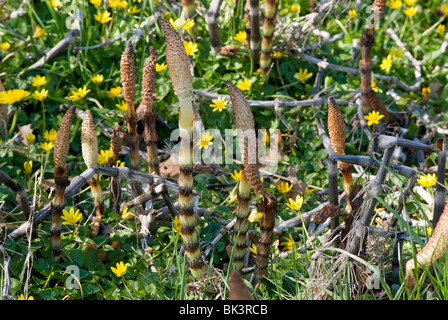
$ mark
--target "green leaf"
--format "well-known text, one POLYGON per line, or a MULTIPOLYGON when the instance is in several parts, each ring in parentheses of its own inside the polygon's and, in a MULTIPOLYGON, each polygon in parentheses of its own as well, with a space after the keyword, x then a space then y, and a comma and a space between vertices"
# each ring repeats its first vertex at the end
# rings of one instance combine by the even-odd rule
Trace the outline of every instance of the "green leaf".
POLYGON ((70 251, 70 256, 73 260, 79 267, 83 267, 84 261, 84 253, 81 251, 83 250, 75 249, 70 251))

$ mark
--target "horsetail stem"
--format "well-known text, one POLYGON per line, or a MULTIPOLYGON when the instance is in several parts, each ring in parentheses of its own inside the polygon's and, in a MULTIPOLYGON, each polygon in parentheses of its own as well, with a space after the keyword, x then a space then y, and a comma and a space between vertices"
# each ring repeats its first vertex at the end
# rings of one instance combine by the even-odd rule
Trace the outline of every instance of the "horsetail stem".
MULTIPOLYGON (((121 152, 122 147, 123 135, 122 127, 118 124, 114 126, 111 138, 110 146, 112 150, 112 157, 109 158, 106 165, 110 167, 114 166, 117 162, 119 156, 121 152)), ((110 184, 110 190, 112 205, 113 212, 118 215, 122 214, 120 208, 121 198, 121 186, 119 178, 111 177, 110 184)))
POLYGON ((363 30, 361 37, 361 55, 362 57, 359 63, 360 74, 361 104, 363 113, 367 113, 373 110, 378 112, 384 116, 383 121, 385 124, 389 124, 394 120, 394 116, 388 111, 384 103, 372 88, 372 50, 375 38, 375 27, 378 25, 382 12, 383 14, 386 0, 375 0, 373 5, 372 12, 376 14, 372 16, 378 18, 377 20, 372 20, 373 24, 369 27, 363 30))
POLYGON ((198 279, 204 276, 206 269, 199 246, 199 237, 196 227, 197 222, 194 209, 193 186, 193 120, 194 114, 192 104, 192 82, 189 64, 189 60, 182 41, 169 22, 160 18, 158 21, 164 33, 166 41, 166 59, 173 88, 179 100, 179 132, 180 136, 179 163, 179 169, 180 171, 178 180, 179 188, 179 204, 180 210, 179 214, 181 225, 181 235, 183 240, 184 246, 189 262, 189 268, 194 278, 198 279))
POLYGON ((122 127, 118 124, 114 126, 111 136, 110 145, 111 151, 112 149, 112 157, 109 158, 107 162, 107 167, 111 167, 115 165, 121 152, 122 148, 123 137, 124 133, 123 134, 122 127))
POLYGON ((255 193, 265 195, 266 197, 267 193, 261 181, 259 169, 257 144, 255 134, 255 125, 252 112, 248 103, 241 91, 228 81, 226 81, 226 84, 234 111, 236 127, 238 131, 238 142, 242 157, 242 165, 247 179, 255 193))
MULTIPOLYGON (((140 167, 139 146, 139 138, 137 130, 137 117, 134 104, 135 98, 135 88, 136 78, 134 62, 134 49, 130 41, 127 41, 125 49, 121 57, 120 69, 123 97, 127 106, 127 111, 126 120, 128 129, 129 139, 127 140, 130 150, 130 169, 139 171, 140 167)), ((134 183, 133 187, 137 196, 141 195, 143 193, 141 183, 134 183)), ((143 211, 141 207, 137 207, 137 211, 141 214, 143 211)))
POLYGON ((270 67, 271 61, 271 54, 273 43, 276 18, 278 4, 278 0, 266 0, 264 8, 263 38, 261 44, 261 48, 260 67, 262 74, 267 74, 270 67))
POLYGON ((182 0, 182 13, 185 19, 191 19, 194 17, 196 8, 196 5, 194 0, 182 0))
MULTIPOLYGON (((346 141, 346 132, 344 120, 340 109, 333 97, 328 97, 328 128, 330 141, 334 152, 339 155, 345 155, 346 141)), ((344 182, 344 188, 348 196, 349 195, 354 182, 351 171, 352 165, 344 162, 339 162, 338 167, 343 176, 344 182)), ((351 210, 351 206, 350 201, 347 201, 347 211, 350 212, 351 210)))
POLYGON ((406 264, 406 282, 409 295, 411 295, 416 283, 414 272, 415 267, 419 267, 428 266, 443 256, 448 251, 448 202, 446 202, 445 207, 429 240, 423 248, 417 253, 416 257, 409 260, 406 264))
POLYGON ((61 217, 65 204, 64 193, 65 195, 65 190, 68 184, 68 177, 66 167, 66 160, 70 144, 70 131, 76 108, 72 105, 67 111, 63 118, 54 143, 54 161, 55 167, 54 171, 55 187, 55 196, 52 205, 52 219, 50 227, 50 243, 53 253, 55 262, 60 262, 61 256, 61 237, 62 221, 61 217))
MULTIPOLYGON (((88 168, 94 168, 98 166, 98 145, 94 122, 92 114, 90 110, 87 110, 84 115, 81 128, 81 135, 82 153, 84 161, 88 168)), ((98 174, 94 174, 88 183, 89 183, 92 193, 94 197, 96 216, 92 229, 96 235, 98 232, 101 218, 106 210, 105 209, 102 189, 99 182, 99 178, 98 174)))
POLYGON ((140 165, 139 151, 138 146, 137 119, 134 103, 135 99, 135 82, 136 80, 134 62, 134 49, 130 41, 127 41, 125 49, 121 57, 120 69, 123 97, 127 106, 127 114, 126 119, 128 128, 128 132, 130 136, 129 142, 130 152, 130 168, 133 170, 138 170, 140 165))
POLYGON ((243 269, 244 264, 244 260, 246 249, 246 236, 248 229, 249 225, 247 219, 249 215, 249 207, 250 195, 251 187, 247 179, 243 167, 241 170, 241 177, 239 183, 238 200, 238 204, 236 214, 236 222, 234 226, 234 235, 233 239, 235 248, 233 264, 232 265, 234 269, 239 271, 243 269))
POLYGON ((253 66, 255 69, 258 68, 260 57, 260 17, 259 10, 260 12, 259 0, 249 0, 250 8, 250 29, 251 27, 250 36, 250 45, 249 43, 253 66))
POLYGON ((260 283, 265 283, 267 274, 267 270, 275 220, 277 205, 277 199, 272 195, 267 192, 262 183, 259 172, 258 154, 257 141, 255 135, 255 125, 252 112, 248 103, 241 91, 227 80, 226 84, 234 112, 236 127, 238 131, 238 137, 239 147, 243 156, 242 165, 246 178, 254 192, 263 196, 262 208, 263 216, 260 227, 260 232, 257 251, 255 275, 260 283))
POLYGON ((145 62, 143 69, 142 82, 142 94, 143 116, 144 131, 143 136, 147 149, 147 159, 149 168, 158 174, 160 173, 157 149, 157 133, 155 127, 157 117, 157 113, 154 112, 153 106, 155 101, 156 91, 155 86, 156 76, 157 50, 152 46, 150 48, 150 55, 145 62))

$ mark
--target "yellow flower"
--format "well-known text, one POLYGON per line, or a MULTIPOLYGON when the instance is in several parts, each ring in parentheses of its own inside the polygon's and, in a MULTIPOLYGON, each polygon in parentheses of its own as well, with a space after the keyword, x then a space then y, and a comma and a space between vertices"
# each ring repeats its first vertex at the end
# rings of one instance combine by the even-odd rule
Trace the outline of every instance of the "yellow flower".
MULTIPOLYGON (((25 300, 25 298, 23 294, 20 294, 20 295, 17 300, 25 300)), ((27 300, 34 300, 33 296, 29 296, 27 300)))
POLYGON ((39 26, 36 26, 34 33, 34 36, 38 38, 40 38, 44 36, 46 32, 44 29, 39 26))
POLYGON ((180 220, 178 216, 176 216, 173 220, 173 229, 176 233, 180 233, 181 231, 181 224, 180 220))
POLYGON ((379 87, 377 85, 376 81, 374 80, 371 81, 371 86, 373 91, 377 92, 379 91, 379 87))
POLYGON ((280 242, 280 246, 284 246, 283 247, 282 251, 292 251, 295 247, 295 243, 293 239, 292 238, 291 234, 288 234, 288 237, 284 237, 282 238, 286 241, 280 242))
POLYGON ((298 73, 297 71, 296 76, 297 78, 300 82, 305 83, 306 81, 306 80, 312 77, 313 73, 308 73, 308 70, 306 69, 303 70, 300 68, 298 73))
POLYGON ((123 9, 127 7, 128 5, 127 1, 117 0, 113 0, 112 2, 111 0, 110 7, 112 8, 116 8, 123 9))
POLYGON ((53 150, 54 144, 53 142, 44 142, 46 143, 41 143, 40 146, 43 150, 47 152, 51 150, 52 148, 53 150))
POLYGON ((36 136, 35 138, 35 135, 33 133, 29 133, 29 134, 25 136, 27 143, 29 146, 33 144, 34 144, 36 136))
POLYGON ((38 75, 32 78, 32 86, 36 87, 40 87, 45 85, 47 82, 46 78, 47 77, 38 75))
POLYGON ((257 248, 255 244, 253 242, 250 248, 249 247, 250 252, 254 254, 255 256, 257 253, 257 248))
POLYGON ((160 64, 156 63, 156 72, 160 72, 166 69, 167 68, 167 64, 164 63, 160 64))
POLYGON ((292 184, 291 184, 287 182, 280 182, 276 187, 279 192, 283 194, 289 192, 292 188, 292 184))
POLYGON ((286 57, 287 55, 275 50, 273 50, 271 55, 272 55, 273 58, 278 59, 282 57, 286 57))
POLYGON ((442 35, 443 36, 445 32, 445 27, 446 29, 445 25, 441 24, 439 26, 438 24, 437 30, 436 32, 440 35, 442 35))
POLYGON ((444 15, 448 15, 448 5, 446 4, 442 4, 440 7, 441 10, 443 11, 444 15))
POLYGON ((39 92, 40 91, 35 91, 32 96, 33 98, 37 100, 42 101, 48 96, 48 90, 41 88, 43 89, 39 92))
POLYGON ((174 19, 170 18, 169 21, 172 26, 174 29, 175 31, 180 25, 180 19, 172 20, 174 19))
POLYGON ((30 159, 29 161, 24 162, 24 171, 27 175, 28 174, 32 172, 32 167, 33 163, 30 159))
POLYGON ((387 1, 386 4, 387 5, 393 9, 397 9, 401 7, 402 3, 402 1, 400 0, 389 0, 391 1, 387 1))
POLYGON ((364 117, 368 122, 368 126, 370 126, 373 124, 378 124, 380 119, 381 119, 385 116, 376 111, 373 111, 368 114, 368 115, 364 117))
POLYGON ((195 52, 199 51, 198 50, 198 46, 197 44, 190 41, 185 41, 183 42, 187 55, 194 56, 195 52))
POLYGON ((392 49, 391 47, 390 56, 391 54, 394 58, 401 59, 403 58, 403 49, 399 47, 393 47, 392 49))
POLYGON ((135 14, 140 12, 142 10, 135 5, 133 6, 129 9, 128 10, 131 14, 135 14))
POLYGON ((299 211, 301 208, 304 200, 302 196, 298 195, 297 195, 295 200, 294 200, 290 198, 288 199, 289 203, 286 204, 287 206, 296 211, 299 211))
POLYGON ((107 96, 112 99, 120 95, 122 91, 122 88, 119 86, 112 88, 108 91, 107 92, 107 96))
POLYGON ((263 215, 263 214, 257 211, 258 210, 253 210, 249 215, 248 217, 248 221, 252 223, 259 222, 261 219, 263 215))
POLYGON ((110 13, 106 10, 104 12, 98 11, 94 16, 95 20, 101 22, 99 23, 103 24, 108 22, 113 19, 110 17, 110 13))
POLYGON ((301 6, 296 4, 292 4, 290 8, 290 12, 293 14, 295 14, 299 12, 301 8, 301 6))
POLYGON ((187 20, 183 26, 182 29, 187 30, 187 31, 194 27, 195 25, 195 21, 192 19, 187 19, 187 20))
POLYGON ((237 41, 242 43, 243 42, 247 39, 247 32, 245 31, 240 31, 235 35, 234 39, 237 40, 237 41))
POLYGON ((429 96, 430 92, 430 87, 423 87, 422 90, 422 95, 425 96, 429 96))
POLYGON ((357 15, 357 14, 356 10, 350 10, 349 12, 349 16, 350 20, 353 20, 357 15))
POLYGON ((96 7, 98 7, 102 4, 102 0, 90 0, 89 2, 96 7))
POLYGON ((111 148, 107 150, 101 150, 99 154, 98 155, 98 164, 101 165, 107 163, 108 159, 113 156, 113 154, 111 148))
POLYGON ((230 175, 235 181, 239 181, 241 178, 241 171, 238 171, 234 170, 234 174, 230 173, 230 175))
MULTIPOLYGON (((262 140, 265 144, 269 144, 270 140, 270 138, 269 134, 267 130, 266 130, 261 134, 263 134, 262 139, 262 140)), ((262 177, 261 180, 263 181, 262 177)))
POLYGON ((428 227, 426 230, 429 236, 430 235, 431 235, 433 231, 432 227, 428 227))
POLYGON ((249 91, 251 87, 252 84, 250 80, 246 79, 242 80, 240 80, 238 84, 236 86, 242 91, 249 91))
POLYGON ((72 206, 69 211, 63 209, 63 214, 61 217, 64 225, 74 225, 79 221, 82 219, 82 215, 79 211, 79 208, 75 213, 75 210, 72 206))
POLYGON ((6 51, 10 49, 11 46, 8 42, 4 42, 0 44, 0 49, 6 51))
POLYGON ((403 1, 407 4, 405 5, 411 6, 415 4, 415 2, 416 4, 418 0, 405 0, 403 1))
POLYGON ((383 59, 381 64, 380 67, 381 69, 386 71, 387 73, 389 72, 392 65, 392 57, 390 54, 385 58, 383 59))
POLYGON ((127 112, 127 105, 125 101, 120 102, 122 103, 116 104, 116 107, 120 110, 124 112, 127 112))
POLYGON ((25 99, 30 96, 31 92, 21 89, 11 89, 9 90, 0 92, 0 104, 11 104, 11 105, 17 102, 19 102, 25 99))
POLYGON ((238 200, 237 193, 233 191, 231 192, 229 198, 230 196, 229 203, 231 204, 237 201, 238 200))
POLYGON ((119 160, 117 160, 116 165, 116 167, 125 167, 126 165, 126 163, 119 160))
POLYGON ((88 91, 85 84, 82 88, 79 88, 70 92, 71 95, 70 95, 67 97, 74 101, 75 101, 79 100, 83 98, 87 95, 87 93, 91 91, 89 88, 88 91))
POLYGON ((50 142, 54 142, 56 138, 57 134, 57 131, 54 129, 49 130, 51 131, 46 130, 44 134, 44 138, 48 141, 50 142))
POLYGON ((210 105, 210 107, 213 107, 213 112, 217 111, 221 112, 224 108, 225 109, 228 102, 224 97, 221 97, 217 99, 212 99, 213 104, 210 105))
POLYGON ((92 77, 92 82, 96 84, 97 84, 101 83, 104 79, 103 75, 99 74, 96 74, 96 75, 92 77))
POLYGON ((126 205, 123 209, 122 214, 122 219, 127 220, 133 218, 134 216, 130 211, 129 213, 128 208, 126 205))
POLYGON ((381 208, 376 208, 375 211, 378 215, 380 213, 386 210, 385 209, 384 207, 383 207, 381 208))
POLYGON ((206 149, 207 149, 210 144, 212 144, 213 136, 210 136, 209 132, 207 131, 204 135, 202 132, 199 140, 197 144, 201 150, 203 148, 206 149))
POLYGON ((418 183, 423 187, 428 187, 436 185, 437 178, 435 173, 433 174, 429 174, 429 173, 426 175, 421 175, 417 180, 418 183))
POLYGON ((57 8, 63 4, 59 1, 61 0, 50 0, 50 4, 53 8, 57 8))
POLYGON ((127 270, 127 263, 126 265, 121 261, 118 263, 116 263, 116 269, 115 267, 111 267, 112 272, 118 277, 120 277, 126 274, 127 270))
POLYGON ((403 11, 407 16, 412 17, 417 13, 418 9, 418 7, 409 7, 407 8, 403 11))

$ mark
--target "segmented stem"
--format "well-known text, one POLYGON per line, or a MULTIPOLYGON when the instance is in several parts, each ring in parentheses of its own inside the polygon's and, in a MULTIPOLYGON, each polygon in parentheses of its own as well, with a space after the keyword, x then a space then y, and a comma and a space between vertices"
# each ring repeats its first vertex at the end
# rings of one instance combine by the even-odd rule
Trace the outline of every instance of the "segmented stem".
POLYGON ((246 251, 246 235, 249 227, 248 218, 250 212, 249 208, 250 196, 251 187, 247 179, 243 167, 241 170, 241 177, 239 183, 238 201, 238 205, 236 213, 236 222, 234 226, 234 235, 233 239, 235 248, 234 251, 233 269, 240 271, 244 266, 244 259, 246 251))
POLYGON ((67 111, 63 118, 54 143, 54 161, 55 167, 54 171, 55 187, 55 196, 52 205, 52 220, 50 226, 50 243, 53 253, 55 262, 60 262, 61 256, 61 244, 62 214, 65 204, 64 194, 69 181, 66 168, 66 159, 68 154, 70 137, 70 131, 76 108, 72 105, 67 111))
POLYGON ((134 104, 135 98, 135 82, 136 80, 134 62, 134 49, 130 41, 126 41, 126 46, 121 58, 120 71, 121 76, 123 97, 127 106, 127 114, 126 118, 129 136, 130 136, 129 142, 130 154, 130 168, 133 170, 139 170, 140 162, 138 144, 137 121, 137 117, 134 104))
POLYGON ((261 48, 260 67, 262 74, 266 74, 270 68, 271 60, 271 55, 273 43, 275 27, 278 2, 277 0, 266 0, 264 8, 263 38, 261 44, 261 48))
MULTIPOLYGON (((108 158, 107 166, 110 167, 115 166, 122 149, 123 133, 121 126, 117 124, 114 127, 112 132, 110 145, 112 150, 112 157, 108 158)), ((120 206, 122 196, 121 195, 121 186, 119 178, 111 177, 110 184, 110 190, 112 205, 113 212, 118 215, 122 214, 121 213, 120 206)))
POLYGON ((192 82, 189 65, 189 61, 182 41, 169 22, 162 19, 158 20, 164 33, 166 41, 166 59, 174 91, 179 100, 179 131, 180 137, 179 160, 179 167, 180 171, 178 180, 179 190, 179 206, 180 210, 179 214, 181 225, 181 234, 189 263, 189 268, 194 278, 198 279, 204 276, 206 269, 199 246, 199 235, 196 229, 197 222, 194 208, 193 185, 193 120, 194 114, 192 104, 192 82))
MULTIPOLYGON (((346 130, 344 120, 341 112, 339 107, 333 97, 329 97, 328 102, 328 128, 330 141, 334 152, 339 155, 345 155, 346 141, 346 130)), ((348 196, 349 195, 354 182, 351 171, 352 165, 344 162, 339 162, 338 166, 344 180, 344 188, 348 196)), ((350 212, 351 210, 351 205, 350 201, 347 201, 347 211, 350 212)))
MULTIPOLYGON (((97 167, 98 165, 98 145, 93 116, 90 110, 87 110, 84 115, 81 127, 81 142, 83 159, 88 168, 97 167)), ((105 211, 103 195, 98 175, 94 174, 88 183, 89 183, 94 199, 96 213, 96 217, 92 227, 94 234, 98 233, 101 218, 105 211)))
POLYGON ((154 171, 158 174, 160 173, 157 149, 157 134, 155 126, 157 118, 157 113, 154 111, 153 106, 155 101, 156 89, 155 91, 156 74, 157 52, 155 48, 151 45, 150 50, 150 55, 146 61, 143 68, 142 85, 143 124, 144 128, 143 136, 147 149, 147 159, 150 170, 150 172, 154 171))
POLYGON ((259 66, 260 53, 260 15, 259 13, 260 9, 259 4, 259 0, 250 0, 250 23, 251 27, 250 36, 250 49, 252 58, 252 62, 255 70, 259 66))
MULTIPOLYGON (((129 135, 127 141, 130 151, 130 169, 137 171, 141 170, 140 169, 139 142, 139 138, 137 130, 137 117, 134 104, 135 98, 135 88, 136 78, 134 62, 134 49, 130 41, 127 41, 125 49, 121 57, 120 72, 122 84, 123 97, 127 106, 127 115, 125 116, 129 135)), ((133 186, 136 196, 143 194, 141 183, 134 183, 133 186)), ((142 207, 137 207, 136 209, 140 215, 143 213, 142 207)))
POLYGON ((236 127, 238 131, 238 139, 239 147, 241 152, 244 171, 247 179, 256 194, 268 195, 261 181, 259 170, 258 154, 257 141, 255 133, 255 125, 252 112, 248 103, 241 91, 227 80, 226 84, 234 112, 236 127))
POLYGON ((275 196, 269 194, 263 198, 265 199, 262 204, 263 218, 260 225, 260 232, 257 247, 256 265, 255 274, 256 277, 259 282, 265 284, 266 282, 266 277, 268 273, 269 258, 272 240, 273 238, 273 231, 275 224, 275 219, 277 208, 277 200, 275 196))
POLYGON ((262 209, 263 213, 263 217, 260 228, 260 233, 257 247, 257 251, 255 275, 260 283, 265 283, 266 279, 270 251, 277 207, 277 199, 272 195, 267 192, 262 183, 259 172, 257 140, 255 139, 251 141, 251 136, 255 137, 255 125, 253 115, 249 105, 242 92, 226 80, 226 84, 234 112, 236 127, 238 131, 238 141, 241 152, 244 156, 242 162, 242 167, 248 182, 255 193, 263 195, 262 209))
MULTIPOLYGON (((361 55, 362 57, 359 63, 360 75, 361 102, 362 110, 365 114, 373 110, 385 116, 382 120, 385 124, 387 124, 393 121, 394 117, 387 109, 383 102, 372 88, 372 49, 375 37, 375 27, 380 21, 372 21, 373 25, 363 30, 361 37, 361 55)), ((380 18, 384 10, 385 0, 375 0, 372 11, 374 17, 380 18)))

